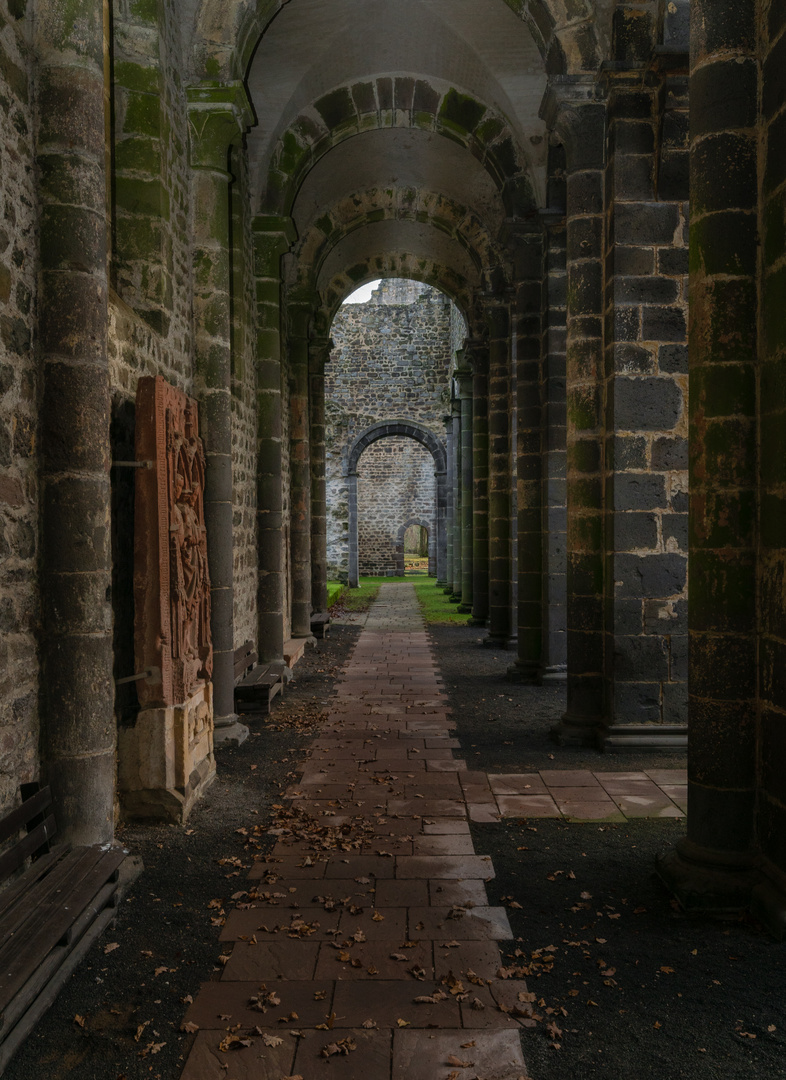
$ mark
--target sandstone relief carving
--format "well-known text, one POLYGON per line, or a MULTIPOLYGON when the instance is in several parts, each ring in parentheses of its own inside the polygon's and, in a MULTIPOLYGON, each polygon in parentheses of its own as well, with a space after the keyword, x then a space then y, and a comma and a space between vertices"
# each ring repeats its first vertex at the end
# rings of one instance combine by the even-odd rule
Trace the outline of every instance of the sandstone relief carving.
POLYGON ((198 430, 197 403, 159 377, 143 377, 138 382, 136 417, 136 457, 152 464, 138 472, 135 501, 135 647, 137 670, 154 669, 154 676, 137 684, 142 708, 176 705, 189 700, 212 676, 212 647, 210 629, 210 589, 204 509, 205 456, 198 430))

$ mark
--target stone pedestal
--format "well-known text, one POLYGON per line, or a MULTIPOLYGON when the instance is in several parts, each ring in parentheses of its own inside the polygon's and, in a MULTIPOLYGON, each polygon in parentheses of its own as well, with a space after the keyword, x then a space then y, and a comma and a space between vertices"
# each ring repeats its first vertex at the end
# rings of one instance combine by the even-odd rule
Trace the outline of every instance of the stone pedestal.
POLYGON ((205 684, 185 704, 145 709, 139 715, 134 727, 120 729, 118 736, 119 763, 118 782, 122 810, 125 818, 166 820, 179 824, 185 823, 192 807, 215 778, 216 773, 213 749, 213 715, 212 684, 205 684))

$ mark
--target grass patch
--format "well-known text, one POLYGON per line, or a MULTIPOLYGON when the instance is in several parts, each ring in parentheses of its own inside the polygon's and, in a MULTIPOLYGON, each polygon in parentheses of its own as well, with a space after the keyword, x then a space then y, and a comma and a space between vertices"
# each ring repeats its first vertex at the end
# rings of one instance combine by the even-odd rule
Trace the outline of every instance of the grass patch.
POLYGON ((329 607, 336 601, 347 587, 342 582, 334 581, 329 581, 327 584, 327 603, 329 607))
POLYGON ((367 611, 382 585, 392 583, 404 583, 413 584, 426 624, 457 625, 466 625, 471 618, 471 614, 459 614, 456 609, 457 605, 450 603, 448 597, 441 588, 436 588, 436 577, 402 577, 384 576, 382 577, 361 577, 359 589, 347 589, 341 599, 341 604, 347 611, 367 611))

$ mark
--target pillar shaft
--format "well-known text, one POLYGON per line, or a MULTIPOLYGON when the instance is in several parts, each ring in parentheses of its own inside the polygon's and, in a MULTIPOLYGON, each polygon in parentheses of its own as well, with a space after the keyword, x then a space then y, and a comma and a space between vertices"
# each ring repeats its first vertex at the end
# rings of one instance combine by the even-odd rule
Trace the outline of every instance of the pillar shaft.
POLYGON ((267 661, 281 660, 283 656, 284 634, 284 555, 283 532, 282 443, 281 302, 281 259, 294 238, 294 229, 290 219, 259 217, 254 220, 255 266, 257 286, 257 507, 258 590, 257 595, 258 652, 261 659, 267 661))
POLYGON ((311 603, 315 611, 325 611, 327 607, 327 515, 325 439, 325 364, 329 356, 330 342, 313 341, 310 348, 309 364, 310 449, 311 453, 311 603))
POLYGON ((290 497, 291 513, 290 536, 290 559, 292 579, 291 637, 308 637, 310 633, 311 599, 311 479, 309 389, 309 345, 308 332, 311 313, 310 308, 304 305, 293 305, 290 310, 288 345, 289 349, 290 459, 290 497))
POLYGON ((446 434, 446 455, 447 465, 445 482, 446 486, 446 506, 445 523, 446 545, 445 568, 446 578, 445 593, 450 594, 453 590, 453 562, 454 556, 453 543, 455 506, 454 505, 454 464, 453 441, 453 425, 452 416, 447 416, 443 418, 446 434))
POLYGON ((604 521, 603 458, 605 425, 602 388, 603 372, 603 312, 605 105, 594 99, 594 85, 570 84, 554 89, 542 112, 549 124, 555 126, 564 140, 567 163, 567 551, 567 713, 554 735, 562 742, 584 745, 594 744, 604 719, 604 521))
POLYGON ((690 186, 692 198, 689 356, 690 368, 690 486, 691 592, 689 614, 689 637, 688 838, 668 865, 666 875, 686 905, 696 907, 739 907, 746 903, 755 841, 756 635, 755 493, 757 473, 755 405, 757 342, 756 278, 757 266, 757 131, 749 119, 748 94, 754 101, 757 83, 756 6, 753 0, 741 0, 730 23, 726 7, 699 0, 692 5, 690 186), (746 183, 727 183, 729 160, 746 169, 746 183), (728 109, 730 86, 740 87, 739 108, 728 109))
POLYGON ((473 601, 473 441, 472 414, 472 370, 463 368, 455 373, 459 385, 461 418, 461 533, 462 539, 461 550, 462 554, 461 569, 461 603, 458 610, 464 613, 472 613, 473 601))
POLYGON ((43 378, 41 417, 42 712, 44 770, 53 790, 61 836, 76 844, 108 843, 114 835, 115 722, 113 715, 110 518, 109 374, 107 356, 107 223, 104 120, 104 4, 95 0, 78 0, 72 5, 44 2, 37 13, 35 50, 38 57, 38 101, 37 160, 41 179, 39 339, 43 378))
POLYGON ((518 628, 517 659, 508 676, 516 681, 536 682, 540 679, 543 657, 543 615, 542 608, 543 542, 541 505, 542 483, 541 440, 541 301, 542 247, 540 236, 518 237, 514 250, 516 272, 515 317, 514 332, 517 343, 516 365, 517 421, 516 444, 516 469, 518 529, 518 593, 517 614, 518 628))
POLYGON ((461 427, 461 404, 459 399, 454 398, 452 405, 453 493, 453 521, 452 526, 453 542, 452 546, 453 556, 452 599, 456 600, 461 598, 462 579, 462 450, 461 427))
POLYGON ((473 520, 473 625, 486 626, 489 612, 489 562, 488 495, 489 444, 488 429, 488 346, 484 341, 474 340, 470 352, 470 359, 473 375, 473 426, 472 430, 473 480, 472 506, 473 520))
POLYGON ((488 493, 489 635, 487 641, 491 646, 507 648, 513 637, 511 600, 512 574, 510 517, 512 473, 510 384, 510 317, 508 301, 497 300, 488 304, 486 316, 489 330, 488 421, 489 459, 488 493))

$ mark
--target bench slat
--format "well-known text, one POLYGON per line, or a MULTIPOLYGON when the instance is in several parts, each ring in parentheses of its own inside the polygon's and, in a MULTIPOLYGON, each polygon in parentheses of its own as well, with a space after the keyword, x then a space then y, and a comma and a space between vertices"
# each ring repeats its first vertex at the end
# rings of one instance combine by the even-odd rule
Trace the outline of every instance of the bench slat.
POLYGON ((11 848, 0 856, 0 880, 4 879, 16 870, 22 866, 27 857, 31 855, 44 845, 52 837, 57 833, 54 816, 50 814, 46 819, 11 848))
POLYGON ((16 834, 34 817, 51 804, 51 793, 49 787, 44 787, 30 798, 26 800, 17 808, 13 810, 0 821, 0 844, 4 843, 16 834))
POLYGON ((39 909, 53 902, 60 902, 64 891, 69 889, 72 883, 85 869, 89 869, 103 853, 98 848, 78 848, 75 853, 64 846, 58 851, 59 857, 45 872, 37 872, 42 859, 34 863, 18 882, 25 888, 18 889, 15 902, 5 907, 0 922, 0 957, 5 948, 24 934, 24 926, 32 914, 29 899, 31 895, 35 897, 36 905, 39 909))
POLYGON ((4 1010, 7 1004, 29 979, 32 973, 67 934, 86 908, 116 871, 125 856, 122 851, 112 850, 105 852, 95 848, 76 849, 58 868, 59 887, 51 891, 47 901, 35 905, 16 933, 0 949, 0 1011, 4 1010))
POLYGON ((11 882, 0 894, 0 927, 7 913, 24 895, 29 888, 33 887, 36 879, 43 878, 55 864, 59 861, 69 852, 65 846, 60 846, 40 858, 20 877, 11 882))

